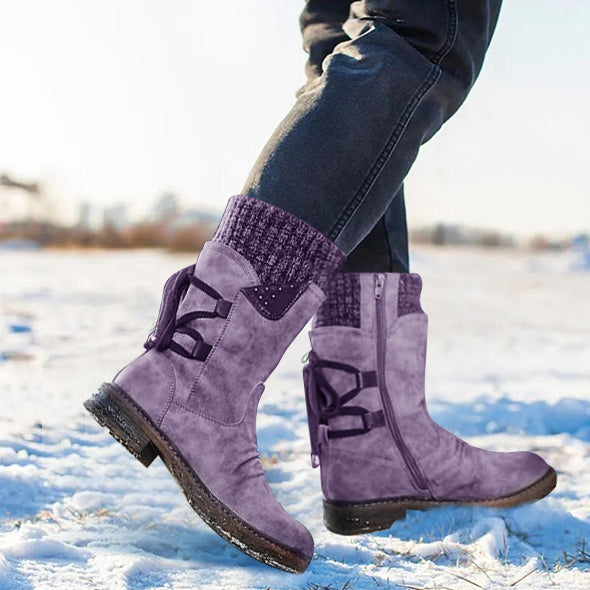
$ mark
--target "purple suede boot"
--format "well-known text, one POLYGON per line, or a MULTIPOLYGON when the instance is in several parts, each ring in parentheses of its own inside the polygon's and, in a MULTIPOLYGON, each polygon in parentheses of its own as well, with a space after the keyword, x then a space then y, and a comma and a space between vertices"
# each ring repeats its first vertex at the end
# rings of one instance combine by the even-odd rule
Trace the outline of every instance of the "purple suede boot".
POLYGON ((416 274, 372 273, 340 273, 331 281, 327 297, 314 319, 310 336, 312 347, 304 373, 313 466, 321 465, 321 480, 324 497, 324 523, 332 532, 348 535, 387 529, 409 509, 424 509, 449 504, 472 504, 506 507, 541 499, 556 486, 556 473, 542 458, 531 452, 491 452, 471 446, 438 425, 431 419, 426 408, 424 387, 427 332, 427 316, 420 307, 421 278, 416 274))
POLYGON ((159 455, 178 483, 194 510, 221 536, 247 554, 267 564, 296 574, 305 571, 313 555, 313 540, 308 530, 285 512, 268 487, 259 459, 256 438, 256 410, 265 382, 290 344, 324 301, 326 284, 344 262, 346 255, 325 236, 295 216, 269 204, 244 196, 231 197, 214 238, 206 243, 195 264, 176 272, 166 283, 156 327, 145 344, 146 351, 120 371, 112 382, 103 384, 98 393, 85 402, 86 409, 147 467, 159 455))

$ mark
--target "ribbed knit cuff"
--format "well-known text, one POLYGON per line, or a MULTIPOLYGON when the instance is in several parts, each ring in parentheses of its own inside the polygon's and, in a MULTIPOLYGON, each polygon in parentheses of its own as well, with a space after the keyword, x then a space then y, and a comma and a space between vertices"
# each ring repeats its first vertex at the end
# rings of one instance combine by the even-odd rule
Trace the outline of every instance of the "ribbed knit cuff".
POLYGON ((262 283, 280 283, 294 281, 299 282, 312 281, 325 291, 335 272, 344 265, 346 257, 344 252, 323 234, 301 219, 292 214, 266 202, 243 195, 238 195, 230 198, 220 223, 212 239, 228 245, 248 260, 260 278, 262 283))
POLYGON ((420 298, 422 287, 422 279, 417 273, 402 273, 399 275, 398 300, 398 317, 411 313, 414 313, 423 311, 420 302, 420 298))
MULTIPOLYGON (((361 273, 338 273, 332 279, 326 290, 327 296, 319 308, 314 319, 313 327, 332 326, 344 326, 361 328, 361 292, 360 279, 361 273)), ((397 317, 422 311, 420 300, 422 285, 422 278, 417 273, 399 273, 397 305, 397 317)))
POLYGON ((339 325, 360 328, 360 282, 358 273, 338 273, 332 279, 327 289, 327 297, 319 308, 314 319, 314 327, 329 326, 339 325))

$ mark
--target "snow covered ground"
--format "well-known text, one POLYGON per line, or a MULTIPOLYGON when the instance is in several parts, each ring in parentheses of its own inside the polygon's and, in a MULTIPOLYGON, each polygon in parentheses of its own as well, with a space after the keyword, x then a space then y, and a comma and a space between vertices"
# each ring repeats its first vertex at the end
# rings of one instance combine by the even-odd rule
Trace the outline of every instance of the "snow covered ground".
POLYGON ((540 452, 560 472, 556 491, 540 503, 512 509, 448 508, 422 513, 412 512, 389 531, 347 539, 330 533, 322 525, 319 471, 310 468, 300 358, 309 349, 306 332, 298 337, 267 384, 258 419, 258 437, 268 480, 285 508, 312 530, 317 550, 309 570, 299 577, 279 572, 252 560, 221 540, 197 518, 159 460, 146 470, 94 423, 82 408, 82 401, 138 352, 156 314, 163 283, 173 271, 192 262, 192 257, 153 252, 0 252, 0 589, 128 590, 210 588, 337 589, 371 588, 460 589, 590 589, 590 272, 577 254, 530 255, 511 252, 419 248, 415 252, 414 269, 424 277, 423 305, 430 318, 427 385, 431 413, 445 427, 488 449, 528 449, 540 452))

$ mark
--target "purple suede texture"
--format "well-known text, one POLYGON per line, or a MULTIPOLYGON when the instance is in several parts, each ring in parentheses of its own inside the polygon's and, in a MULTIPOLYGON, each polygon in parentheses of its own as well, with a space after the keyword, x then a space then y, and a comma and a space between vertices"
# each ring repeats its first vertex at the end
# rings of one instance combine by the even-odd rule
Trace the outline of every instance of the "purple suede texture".
POLYGON ((131 398, 142 407, 147 414, 159 425, 175 391, 176 382, 175 375, 175 368, 164 353, 152 349, 145 352, 118 372, 113 381, 122 387, 131 398))
MULTIPOLYGON (((511 495, 531 485, 547 473, 550 468, 540 456, 529 452, 492 452, 473 447, 439 426, 429 416, 425 399, 425 367, 428 318, 419 305, 421 281, 401 277, 413 276, 394 273, 382 273, 386 277, 383 295, 386 335, 385 382, 402 437, 427 481, 428 489, 425 493, 415 491, 387 426, 373 429, 370 433, 342 439, 332 439, 322 444, 320 453, 323 493, 328 500, 356 501, 403 497, 427 498, 436 500, 479 501, 511 495), (405 304, 400 306, 399 296, 403 292, 405 304)), ((376 370, 376 318, 374 290, 374 273, 360 273, 361 297, 361 327, 357 328, 339 326, 314 328, 310 333, 312 348, 321 359, 345 362, 363 370, 376 370)), ((382 407, 377 388, 361 390, 354 403, 372 410, 382 407)), ((334 381, 333 385, 341 395, 349 388, 348 384, 334 381)))
MULTIPOLYGON (((149 350, 120 371, 114 381, 123 388, 159 425, 173 397, 183 403, 188 399, 193 384, 204 367, 204 363, 182 357, 169 350, 159 351, 149 350)), ((207 241, 198 258, 195 270, 195 276, 207 281, 227 300, 233 301, 239 290, 259 283, 258 277, 247 261, 229 247, 221 243, 207 241)), ((216 303, 211 297, 191 285, 180 303, 177 316, 196 310, 211 311, 216 303)), ((213 344, 219 337, 227 320, 221 318, 202 318, 191 321, 189 326, 200 332, 206 342, 213 344)), ((173 340, 189 349, 194 343, 193 338, 181 333, 175 333, 173 340)))
POLYGON ((263 283, 306 282, 311 280, 324 290, 334 274, 344 263, 346 259, 344 252, 320 232, 299 218, 271 204, 243 195, 237 195, 230 198, 221 221, 212 240, 222 242, 235 250, 248 260, 263 283))
MULTIPOLYGON (((271 320, 262 316, 240 289, 261 284, 250 263, 222 242, 207 242, 197 261, 194 274, 233 303, 228 318, 197 318, 190 323, 213 347, 205 363, 185 358, 169 350, 149 350, 119 372, 115 380, 164 432, 210 490, 230 509, 265 537, 309 556, 313 553, 313 540, 306 528, 287 514, 271 492, 263 475, 256 446, 256 409, 263 385, 290 343, 310 319, 325 296, 318 286, 310 282, 279 320, 271 320)), ((180 304, 178 315, 194 310, 211 310, 214 305, 214 299, 191 285, 180 304)), ((191 339, 183 334, 175 334, 174 339, 189 348, 191 339)))
MULTIPOLYGON (((325 497, 331 500, 358 501, 379 499, 390 495, 393 482, 399 495, 417 496, 418 491, 411 482, 399 451, 393 442, 385 425, 362 435, 346 438, 331 439, 328 444, 321 444, 320 451, 322 491, 325 497)), ((372 334, 363 330, 341 326, 313 328, 309 334, 313 351, 322 359, 349 364, 362 371, 374 370, 376 362, 374 344, 372 334)), ((340 370, 322 369, 330 384, 340 395, 355 387, 354 376, 340 370)), ((362 390, 348 405, 359 405, 370 411, 380 410, 382 405, 377 387, 370 387, 362 390)), ((359 418, 355 416, 339 416, 329 420, 329 428, 344 429, 359 427, 359 418)))
POLYGON ((186 400, 179 398, 187 407, 223 423, 232 423, 241 416, 246 397, 254 383, 265 380, 275 368, 290 343, 305 326, 325 296, 316 285, 310 283, 309 287, 298 298, 287 313, 278 320, 269 320, 260 315, 243 293, 238 293, 223 331, 196 379, 186 400))
POLYGON ((231 425, 225 425, 195 413, 178 404, 173 402, 162 424, 162 429, 174 443, 212 493, 235 513, 265 536, 284 546, 292 547, 309 556, 313 553, 313 540, 308 530, 286 512, 273 495, 265 478, 258 456, 256 437, 256 412, 259 399, 264 389, 263 383, 258 383, 246 393, 246 403, 238 420, 231 425))
MULTIPOLYGON (((212 347, 204 362, 184 357, 170 349, 158 350, 153 347, 116 374, 115 381, 151 418, 220 501, 263 536, 311 558, 314 541, 306 528, 287 514, 273 495, 264 477, 256 446, 256 409, 265 381, 278 363, 289 345, 317 310, 326 295, 320 287, 344 262, 344 253, 323 235, 293 216, 271 205, 246 197, 233 197, 230 202, 214 239, 206 243, 196 262, 194 275, 232 304, 226 318, 195 318, 186 325, 197 332, 212 347), (286 299, 280 291, 280 313, 262 313, 259 305, 246 290, 257 286, 270 297, 287 281, 296 283, 286 299)), ((176 317, 195 311, 213 311, 216 299, 191 283, 181 298, 176 317)), ((176 331, 172 340, 190 351, 195 343, 194 337, 176 331)))

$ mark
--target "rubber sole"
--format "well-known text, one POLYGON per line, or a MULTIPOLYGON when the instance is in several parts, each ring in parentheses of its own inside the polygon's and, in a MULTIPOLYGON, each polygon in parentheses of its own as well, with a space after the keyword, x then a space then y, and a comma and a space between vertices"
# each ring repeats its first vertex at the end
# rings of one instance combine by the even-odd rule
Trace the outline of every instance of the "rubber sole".
POLYGON ((100 425, 108 429, 111 435, 147 468, 159 456, 178 484, 195 512, 219 535, 238 549, 257 560, 276 568, 292 573, 303 573, 307 568, 311 559, 279 544, 275 541, 266 537, 251 527, 213 495, 170 440, 155 425, 149 417, 117 384, 103 383, 96 394, 84 402, 84 406, 100 425))
POLYGON ((324 524, 330 531, 342 535, 356 535, 389 529, 395 521, 404 519, 408 510, 426 510, 450 505, 469 506, 510 507, 542 499, 556 487, 557 473, 551 468, 545 475, 530 486, 514 494, 499 498, 474 501, 446 501, 404 498, 366 502, 349 503, 324 500, 324 524))

